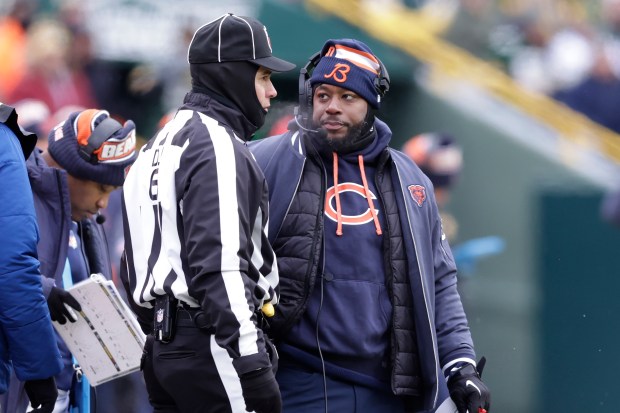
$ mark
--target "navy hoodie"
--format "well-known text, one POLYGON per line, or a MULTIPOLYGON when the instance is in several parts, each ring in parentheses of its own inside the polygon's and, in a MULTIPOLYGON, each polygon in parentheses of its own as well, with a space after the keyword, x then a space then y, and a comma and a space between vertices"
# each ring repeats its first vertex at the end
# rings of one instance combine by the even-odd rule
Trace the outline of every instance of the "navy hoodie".
POLYGON ((376 164, 380 155, 389 143, 390 135, 386 134, 379 138, 376 133, 374 140, 364 149, 344 155, 337 155, 331 152, 321 154, 327 181, 324 214, 324 269, 322 277, 318 279, 306 310, 299 323, 294 326, 282 348, 282 352, 321 372, 317 346, 318 340, 328 375, 363 385, 389 390, 389 379, 390 371, 389 354, 392 308, 386 285, 383 245, 384 214, 375 181, 376 164), (338 215, 334 177, 337 178, 341 217, 341 235, 338 235, 338 215), (377 218, 373 217, 366 195, 362 174, 364 173, 377 218), (337 158, 337 173, 334 174, 333 158, 337 158), (359 154, 364 160, 360 166, 359 154), (317 315, 319 325, 317 338, 317 315))

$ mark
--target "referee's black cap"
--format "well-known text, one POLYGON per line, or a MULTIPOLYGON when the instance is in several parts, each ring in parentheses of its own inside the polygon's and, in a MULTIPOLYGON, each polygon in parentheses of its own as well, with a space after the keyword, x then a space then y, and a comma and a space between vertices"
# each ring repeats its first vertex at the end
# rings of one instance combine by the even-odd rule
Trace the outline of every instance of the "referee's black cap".
POLYGON ((188 50, 188 62, 192 64, 217 63, 235 61, 249 61, 275 72, 286 72, 295 68, 294 64, 274 56, 273 55, 271 42, 266 28, 261 22, 254 18, 235 15, 228 13, 200 27, 194 34, 188 50))

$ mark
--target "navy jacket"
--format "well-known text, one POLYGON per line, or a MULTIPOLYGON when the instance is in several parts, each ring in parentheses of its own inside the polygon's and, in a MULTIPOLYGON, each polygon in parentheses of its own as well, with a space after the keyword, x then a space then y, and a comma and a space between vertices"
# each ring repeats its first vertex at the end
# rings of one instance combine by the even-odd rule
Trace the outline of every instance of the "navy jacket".
MULTIPOLYGON (((475 364, 475 354, 470 333, 456 285, 456 267, 448 244, 442 231, 441 222, 435 201, 431 182, 407 156, 398 151, 385 147, 389 157, 388 165, 402 229, 402 241, 410 262, 407 267, 414 308, 413 312, 424 392, 423 396, 425 409, 432 409, 439 405, 447 395, 443 372, 456 363, 464 361, 475 364)), ((285 134, 250 143, 250 148, 264 172, 269 185, 270 205, 269 239, 272 244, 276 241, 282 224, 297 190, 307 158, 302 140, 308 136, 295 131, 290 131, 285 134)), ((285 308, 286 299, 285 290, 287 274, 281 271, 280 276, 282 289, 280 305, 276 309, 276 319, 279 308, 285 308)), ((392 381, 392 389, 395 394, 407 394, 403 380, 396 376, 392 381)), ((377 119, 376 126, 378 135, 392 134, 387 125, 377 119)))

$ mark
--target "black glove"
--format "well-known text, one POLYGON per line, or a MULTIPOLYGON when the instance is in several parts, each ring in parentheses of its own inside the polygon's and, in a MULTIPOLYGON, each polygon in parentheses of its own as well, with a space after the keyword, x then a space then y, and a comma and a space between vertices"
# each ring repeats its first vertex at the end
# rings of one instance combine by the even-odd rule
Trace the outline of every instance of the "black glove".
POLYGON ((275 379, 275 376, 271 368, 264 368, 262 369, 253 371, 245 374, 240 377, 241 387, 246 406, 246 411, 260 413, 281 413, 282 409, 282 402, 279 387, 275 379))
POLYGON ((47 302, 50 314, 52 320, 64 325, 67 319, 71 322, 77 321, 70 313, 68 308, 66 308, 65 303, 77 311, 81 311, 81 306, 75 298, 68 292, 60 288, 53 286, 47 299, 47 302))
POLYGON ((29 380, 24 383, 26 393, 34 410, 31 411, 34 413, 51 413, 53 412, 58 393, 54 377, 49 377, 51 378, 36 380, 29 380))
POLYGON ((450 373, 447 385, 449 390, 450 396, 458 409, 458 413, 487 413, 490 409, 490 393, 488 387, 481 381, 481 373, 487 360, 483 356, 478 364, 477 370, 472 364, 467 364, 454 372, 450 373))
POLYGON ((145 364, 148 360, 148 358, 152 357, 153 348, 153 344, 155 340, 155 338, 153 334, 149 334, 146 336, 146 340, 143 348, 143 352, 141 358, 140 366, 140 370, 143 371, 145 366, 145 364))

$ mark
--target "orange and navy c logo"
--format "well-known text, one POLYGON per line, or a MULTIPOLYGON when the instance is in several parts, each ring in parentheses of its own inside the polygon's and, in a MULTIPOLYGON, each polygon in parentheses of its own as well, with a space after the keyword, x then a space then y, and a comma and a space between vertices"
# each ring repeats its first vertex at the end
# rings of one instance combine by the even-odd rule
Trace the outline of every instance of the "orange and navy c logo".
MULTIPOLYGON (((369 207, 364 213, 357 215, 342 215, 342 223, 348 225, 362 225, 373 221, 373 216, 369 207)), ((328 218, 337 223, 337 212, 335 209, 335 189, 332 185, 326 192, 325 207, 325 213, 328 218)), ((353 192, 365 198, 366 196, 363 186, 355 183, 342 183, 337 186, 340 194, 347 192, 353 192)), ((371 192, 371 196, 373 200, 377 199, 375 195, 371 192)), ((375 213, 380 213, 376 208, 375 213)))
POLYGON ((346 82, 347 78, 347 74, 350 70, 350 66, 346 64, 340 63, 336 63, 338 64, 335 64, 334 68, 331 73, 324 75, 325 78, 329 78, 331 77, 336 81, 340 83, 342 83, 346 82))

